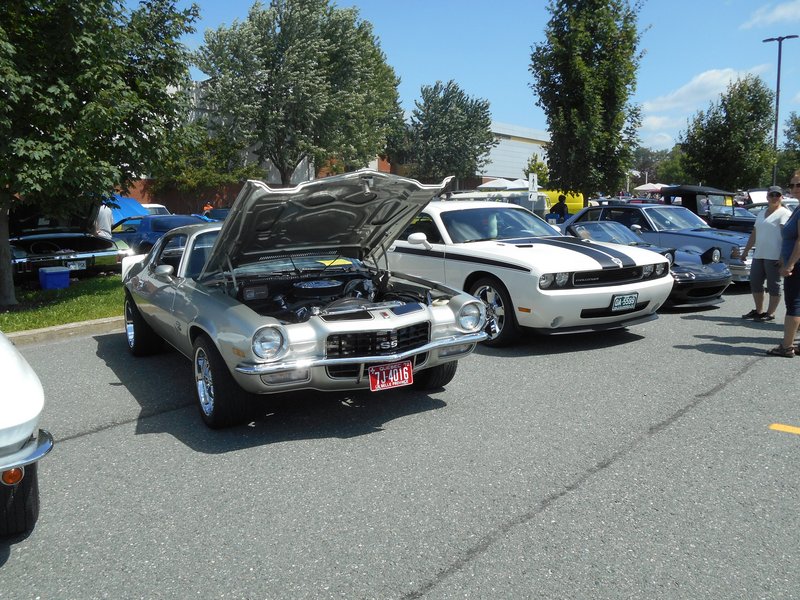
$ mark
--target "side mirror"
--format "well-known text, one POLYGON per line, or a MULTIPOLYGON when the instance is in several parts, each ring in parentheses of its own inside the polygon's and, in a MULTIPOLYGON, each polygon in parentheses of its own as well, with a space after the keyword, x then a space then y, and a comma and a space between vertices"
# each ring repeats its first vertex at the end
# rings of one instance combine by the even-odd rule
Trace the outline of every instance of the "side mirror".
POLYGON ((638 235, 642 235, 642 229, 641 225, 637 224, 632 224, 630 227, 631 230, 638 235))
POLYGON ((163 264, 157 266, 154 271, 154 275, 157 277, 172 277, 174 274, 174 267, 171 265, 163 264))
POLYGON ((408 243, 415 245, 422 245, 428 250, 432 249, 431 244, 427 241, 427 237, 425 233, 421 232, 416 232, 409 235, 407 239, 408 243))

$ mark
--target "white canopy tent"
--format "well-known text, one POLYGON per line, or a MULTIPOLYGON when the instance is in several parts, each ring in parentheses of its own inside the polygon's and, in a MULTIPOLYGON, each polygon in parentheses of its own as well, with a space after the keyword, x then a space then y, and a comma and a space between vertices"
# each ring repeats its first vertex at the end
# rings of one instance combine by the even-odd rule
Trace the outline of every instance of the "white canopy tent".
POLYGON ((484 183, 476 187, 479 190, 485 191, 492 190, 506 190, 512 182, 504 178, 499 178, 484 183))
POLYGON ((634 191, 644 193, 656 193, 660 192, 660 191, 663 186, 662 184, 654 183, 645 183, 634 188, 634 191))

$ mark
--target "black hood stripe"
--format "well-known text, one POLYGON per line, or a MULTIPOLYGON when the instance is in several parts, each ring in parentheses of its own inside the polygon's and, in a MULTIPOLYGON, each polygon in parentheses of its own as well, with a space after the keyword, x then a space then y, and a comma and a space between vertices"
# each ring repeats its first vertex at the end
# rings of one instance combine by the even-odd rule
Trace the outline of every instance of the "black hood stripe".
POLYGON ((636 262, 624 252, 605 247, 601 247, 572 237, 565 236, 563 237, 533 238, 526 238, 514 240, 502 240, 506 243, 514 244, 518 246, 535 245, 546 245, 575 251, 597 261, 603 269, 617 269, 621 267, 636 267, 636 262), (614 263, 614 258, 622 263, 614 263))

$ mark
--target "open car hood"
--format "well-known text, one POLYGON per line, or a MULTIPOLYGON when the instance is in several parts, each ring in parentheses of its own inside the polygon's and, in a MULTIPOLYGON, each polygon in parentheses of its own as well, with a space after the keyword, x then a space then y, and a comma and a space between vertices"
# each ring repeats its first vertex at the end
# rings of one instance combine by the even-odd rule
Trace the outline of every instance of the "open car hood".
POLYGON ((429 201, 446 187, 451 177, 436 185, 426 185, 411 179, 370 170, 360 171, 309 181, 292 188, 272 189, 265 182, 253 180, 247 181, 232 206, 204 269, 206 275, 262 260, 270 256, 299 252, 336 251, 347 257, 364 259, 386 250, 429 201))

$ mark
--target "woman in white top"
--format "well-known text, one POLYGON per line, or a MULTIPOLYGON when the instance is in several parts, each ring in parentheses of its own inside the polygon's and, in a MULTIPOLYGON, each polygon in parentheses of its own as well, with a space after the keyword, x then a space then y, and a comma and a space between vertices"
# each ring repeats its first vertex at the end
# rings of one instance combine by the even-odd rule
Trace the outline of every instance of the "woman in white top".
POLYGON ((791 211, 782 206, 782 189, 777 186, 771 186, 767 192, 768 206, 757 215, 754 228, 744 249, 745 258, 752 247, 755 247, 750 274, 750 285, 756 307, 741 318, 765 322, 775 320, 774 313, 780 303, 781 295, 780 270, 779 263, 782 238, 781 230, 791 215, 791 211), (763 311, 765 282, 769 300, 766 311, 763 311))

